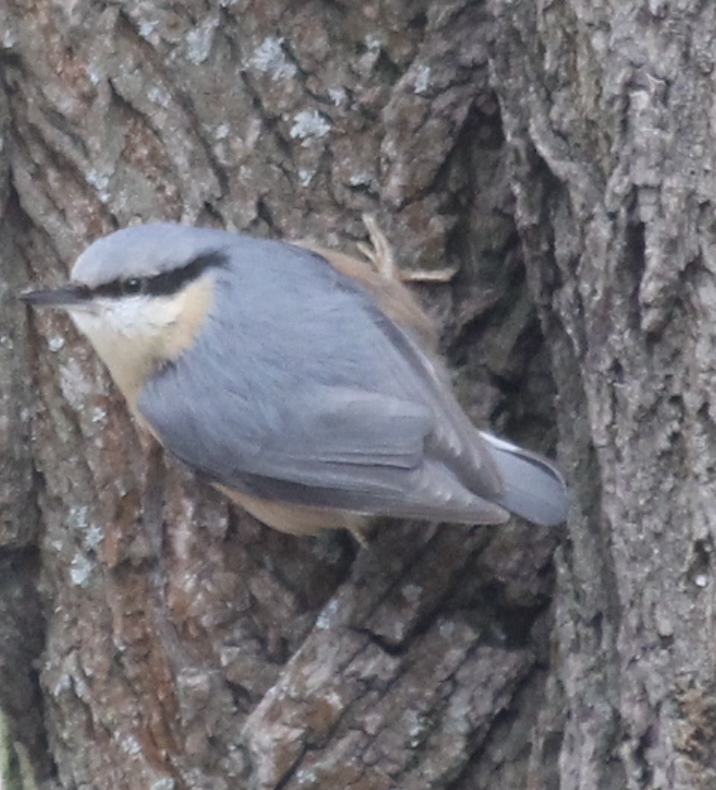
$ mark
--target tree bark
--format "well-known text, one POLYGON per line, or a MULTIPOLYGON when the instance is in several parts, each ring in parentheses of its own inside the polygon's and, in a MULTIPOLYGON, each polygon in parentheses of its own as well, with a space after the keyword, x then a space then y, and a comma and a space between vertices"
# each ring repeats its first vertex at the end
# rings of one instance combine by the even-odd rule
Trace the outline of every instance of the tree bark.
POLYGON ((569 407, 560 409, 564 462, 575 480, 569 537, 557 554, 558 590, 555 607, 555 670, 549 683, 541 734, 545 746, 559 744, 560 788, 708 788, 716 784, 712 554, 715 527, 711 387, 713 376, 714 267, 712 98, 715 7, 709 4, 680 9, 662 2, 517 4, 490 0, 496 26, 491 70, 511 151, 510 172, 516 199, 515 217, 523 240, 532 292, 540 303, 560 398, 569 407))
POLYGON ((616 13, 605 4, 389 0, 356 4, 285 0, 163 4, 27 3, 0 0, 0 308, 0 564, 0 700, 13 734, 47 787, 306 789, 706 788, 714 785, 712 490, 710 397, 713 246, 711 140, 713 9, 707 4, 686 13, 659 2, 622 1, 616 13), (366 550, 341 534, 296 539, 265 528, 169 463, 160 543, 147 523, 144 494, 158 468, 94 353, 61 314, 26 314, 10 297, 24 283, 62 282, 75 256, 97 236, 133 222, 166 219, 228 227, 263 236, 312 239, 349 252, 366 236, 360 215, 375 213, 404 270, 458 270, 448 282, 415 286, 437 320, 462 402, 475 421, 543 452, 555 445, 555 383, 560 452, 574 503, 566 533, 514 523, 499 529, 381 523, 366 550))

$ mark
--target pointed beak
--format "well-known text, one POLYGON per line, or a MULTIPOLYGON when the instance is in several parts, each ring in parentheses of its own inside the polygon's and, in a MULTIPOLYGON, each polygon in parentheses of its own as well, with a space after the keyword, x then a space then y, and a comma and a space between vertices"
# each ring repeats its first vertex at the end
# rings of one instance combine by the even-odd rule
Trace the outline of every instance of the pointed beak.
POLYGON ((23 292, 17 295, 18 299, 31 305, 36 306, 62 307, 67 308, 87 303, 89 296, 88 289, 84 286, 70 284, 59 288, 48 290, 35 290, 23 292))

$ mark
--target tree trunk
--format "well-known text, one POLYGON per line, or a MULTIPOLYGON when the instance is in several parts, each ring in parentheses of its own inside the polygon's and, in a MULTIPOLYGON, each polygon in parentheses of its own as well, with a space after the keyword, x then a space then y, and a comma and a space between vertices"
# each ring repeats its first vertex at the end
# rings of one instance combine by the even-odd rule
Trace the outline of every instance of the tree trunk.
POLYGON ((618 14, 599 4, 389 0, 367 4, 287 0, 154 4, 0 0, 0 131, 4 145, 0 166, 0 564, 0 702, 19 745, 48 787, 376 790, 507 788, 697 788, 714 786, 713 610, 710 410, 713 232, 709 151, 712 7, 679 15, 664 3, 622 0, 618 14), (555 441, 554 386, 562 463, 570 481, 573 507, 567 531, 538 529, 516 522, 498 529, 381 523, 365 550, 340 533, 300 539, 276 533, 237 510, 170 461, 161 541, 148 528, 143 494, 158 468, 95 354, 61 314, 26 314, 10 296, 25 283, 61 283, 78 252, 97 236, 133 222, 166 219, 223 226, 274 238, 307 238, 350 252, 367 236, 360 215, 375 214, 404 270, 458 271, 448 282, 415 285, 439 323, 460 398, 474 420, 535 449, 550 451, 555 441))
POLYGON ((713 79, 716 7, 706 3, 685 12, 662 2, 517 4, 490 0, 496 23, 492 74, 511 151, 510 172, 516 199, 515 217, 523 240, 532 291, 542 311, 561 403, 562 457, 573 475, 573 509, 568 538, 557 554, 558 590, 555 602, 554 664, 541 724, 541 741, 551 752, 558 743, 561 788, 711 788, 716 786, 714 647, 714 428, 710 395, 714 374, 714 282, 713 79))

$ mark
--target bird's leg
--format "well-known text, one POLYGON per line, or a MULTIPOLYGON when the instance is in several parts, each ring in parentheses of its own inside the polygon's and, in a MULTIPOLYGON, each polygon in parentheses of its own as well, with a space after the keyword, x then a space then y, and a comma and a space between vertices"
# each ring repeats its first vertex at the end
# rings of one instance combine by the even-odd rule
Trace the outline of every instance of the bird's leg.
POLYGON ((376 217, 364 212, 362 219, 369 236, 369 243, 360 242, 356 245, 360 251, 372 264, 375 270, 386 279, 402 282, 441 283, 446 283, 451 281, 457 272, 457 267, 448 267, 433 269, 421 269, 401 270, 396 261, 393 249, 378 224, 376 217))
POLYGON ((393 249, 379 226, 375 216, 367 213, 362 213, 362 219, 369 236, 369 243, 358 242, 357 246, 360 251, 373 265, 374 269, 386 279, 392 280, 402 279, 396 263, 393 249))
POLYGON ((371 520, 363 516, 356 516, 354 519, 348 518, 343 526, 347 529, 353 538, 362 550, 369 546, 369 542, 372 535, 372 527, 371 520))

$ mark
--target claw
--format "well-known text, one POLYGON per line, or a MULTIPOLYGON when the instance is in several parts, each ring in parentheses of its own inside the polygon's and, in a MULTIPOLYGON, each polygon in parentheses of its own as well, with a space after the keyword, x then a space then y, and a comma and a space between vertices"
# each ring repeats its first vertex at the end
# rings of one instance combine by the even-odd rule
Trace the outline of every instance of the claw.
POLYGON ((437 269, 419 269, 401 270, 396 261, 393 249, 378 224, 376 217, 372 214, 364 213, 362 219, 369 236, 369 243, 360 242, 356 245, 360 251, 372 264, 375 270, 384 278, 401 282, 444 283, 450 282, 458 271, 458 267, 445 267, 437 269))

